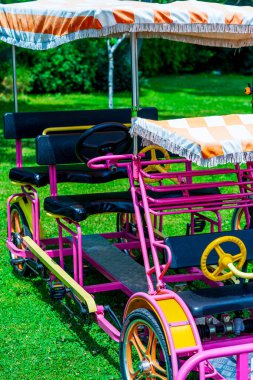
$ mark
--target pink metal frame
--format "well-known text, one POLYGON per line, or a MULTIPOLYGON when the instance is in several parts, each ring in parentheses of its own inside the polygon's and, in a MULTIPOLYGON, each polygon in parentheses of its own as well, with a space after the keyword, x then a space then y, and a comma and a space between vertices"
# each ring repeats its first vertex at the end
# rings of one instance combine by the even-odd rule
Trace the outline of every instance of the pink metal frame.
MULTIPOLYGON (((212 212, 217 218, 217 222, 204 215, 204 219, 211 222, 211 232, 214 232, 214 226, 221 232, 222 225, 221 210, 232 208, 244 208, 248 226, 250 218, 248 208, 253 206, 252 196, 253 192, 252 164, 248 163, 246 169, 241 169, 238 164, 232 169, 193 170, 189 161, 183 159, 167 161, 171 164, 185 164, 185 169, 181 172, 171 171, 167 173, 157 173, 147 174, 142 168, 149 165, 149 161, 142 161, 141 157, 131 156, 132 164, 127 165, 131 191, 133 199, 136 217, 149 290, 149 295, 136 294, 131 297, 146 297, 159 316, 165 329, 170 347, 172 365, 174 378, 178 380, 186 379, 191 370, 198 369, 200 380, 212 377, 216 380, 224 378, 209 364, 208 359, 226 356, 230 354, 238 356, 236 380, 249 379, 248 353, 253 351, 253 336, 244 336, 232 339, 226 338, 213 341, 210 348, 208 344, 202 345, 195 321, 186 305, 177 294, 165 288, 165 282, 170 282, 172 277, 174 282, 199 278, 203 279, 202 274, 198 268, 191 268, 187 279, 185 275, 164 276, 170 266, 172 254, 167 246, 155 236, 151 214, 160 217, 167 215, 186 213, 201 216, 207 211, 212 212), (193 347, 188 347, 182 350, 176 350, 173 344, 173 340, 165 317, 156 302, 159 299, 168 299, 175 298, 186 314, 191 325, 197 344, 193 347), (203 189, 213 187, 233 188, 235 185, 239 193, 191 196, 188 190, 203 189), (237 180, 221 180, 208 183, 196 183, 193 179, 207 175, 229 175, 236 175, 237 180), (140 209, 145 211, 145 219, 149 236, 149 240, 153 261, 153 268, 149 262, 146 241, 143 230, 143 222, 140 209), (157 252, 158 248, 167 250, 168 261, 166 265, 160 265, 157 252), (180 185, 162 185, 162 179, 178 178, 180 185), (166 198, 166 193, 172 191, 182 191, 182 198, 166 198), (155 186, 145 183, 145 178, 158 179, 161 184, 155 186), (164 193, 163 197, 156 199, 146 192, 151 191, 155 193, 164 193), (178 368, 179 359, 183 356, 188 356, 189 358, 178 368), (157 282, 154 287, 152 277, 155 273, 157 282)), ((127 164, 120 162, 120 157, 110 158, 110 164, 107 156, 90 160, 89 166, 94 169, 99 168, 107 168, 112 164, 120 167, 127 164)), ((210 286, 222 286, 223 284, 210 282, 210 286)), ((158 161, 151 164, 162 164, 158 161)), ((192 225, 191 232, 195 233, 192 225)))
MULTIPOLYGON (((191 233, 194 233, 193 222, 193 216, 199 216, 210 223, 210 231, 214 232, 215 228, 220 232, 222 227, 222 219, 220 211, 230 208, 244 208, 248 226, 250 218, 248 208, 253 206, 253 192, 252 188, 253 180, 253 168, 250 163, 243 170, 237 164, 234 169, 223 169, 193 170, 190 162, 184 159, 169 160, 170 165, 179 164, 184 166, 183 171, 172 171, 168 173, 145 173, 143 168, 151 163, 140 156, 127 155, 117 156, 109 155, 91 160, 89 166, 95 169, 107 169, 111 166, 127 167, 138 229, 139 241, 133 235, 131 241, 114 244, 121 249, 130 249, 136 247, 141 247, 148 286, 148 294, 142 293, 140 296, 145 298, 154 308, 161 319, 169 342, 174 378, 178 380, 183 380, 192 369, 198 369, 200 380, 212 377, 216 380, 224 378, 215 371, 207 360, 214 357, 227 356, 230 352, 238 357, 238 369, 237 380, 242 380, 248 378, 248 367, 246 363, 248 359, 248 352, 253 352, 253 344, 250 336, 243 336, 239 338, 212 340, 202 345, 195 321, 186 305, 176 293, 166 289, 165 282, 191 281, 204 278, 199 268, 189 268, 186 275, 166 275, 171 263, 172 253, 161 238, 154 233, 154 225, 150 215, 154 214, 156 227, 161 230, 163 225, 163 219, 164 215, 182 214, 187 213, 191 215, 191 233), (175 299, 181 306, 187 316, 196 340, 196 346, 179 350, 175 349, 169 326, 164 315, 158 305, 157 300, 175 299), (231 193, 208 195, 199 195, 191 196, 189 191, 214 187, 233 188, 235 185, 239 193, 231 193), (214 180, 208 184, 194 180, 205 176, 230 175, 236 176, 237 180, 214 180), (166 250, 168 259, 167 263, 161 265, 158 258, 158 250, 166 250), (162 180, 178 177, 179 184, 163 185, 162 180), (182 197, 178 198, 165 197, 168 192, 182 191, 182 197), (144 211, 148 234, 148 240, 144 233, 142 213, 144 211), (145 178, 160 180, 156 185, 145 183, 145 178), (183 356, 189 357, 179 369, 178 364, 183 356), (148 249, 150 249, 154 265, 150 265, 148 249), (206 216, 206 212, 211 212, 214 217, 206 216), (163 194, 158 198, 149 194, 163 194), (154 284, 154 274, 156 279, 154 284)), ((33 256, 26 251, 18 250, 11 241, 10 214, 10 206, 15 197, 24 196, 31 200, 34 240, 47 251, 48 255, 53 258, 59 257, 60 265, 64 268, 64 257, 72 255, 73 259, 74 280, 92 294, 114 290, 121 290, 132 298, 138 296, 119 281, 108 273, 94 260, 89 257, 82 248, 82 231, 79 224, 65 218, 56 218, 59 234, 58 238, 41 240, 39 234, 39 200, 36 190, 29 186, 24 186, 21 193, 9 197, 7 208, 8 216, 8 237, 7 246, 15 255, 28 258, 33 256), (84 285, 85 281, 83 277, 83 264, 84 260, 90 264, 111 281, 104 284, 84 285), (59 245, 57 249, 47 249, 48 245, 55 244, 59 245)), ((120 332, 105 318, 104 309, 100 304, 96 313, 96 320, 98 324, 113 340, 120 341, 120 332)), ((51 166, 49 171, 50 177, 50 191, 52 196, 57 195, 57 189, 56 166, 51 166)), ((124 238, 131 239, 131 234, 127 231, 100 234, 107 239, 124 238)), ((215 284, 209 281, 210 286, 222 286, 222 284, 215 284)), ((151 164, 161 164, 158 160, 151 164)))

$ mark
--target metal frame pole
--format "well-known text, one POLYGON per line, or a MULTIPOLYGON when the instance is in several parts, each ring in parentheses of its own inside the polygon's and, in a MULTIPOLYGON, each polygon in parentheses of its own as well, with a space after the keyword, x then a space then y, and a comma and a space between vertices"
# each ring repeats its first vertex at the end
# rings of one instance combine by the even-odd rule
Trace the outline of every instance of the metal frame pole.
MULTIPOLYGON (((13 44, 12 46, 12 60, 13 80, 13 88, 14 106, 14 110, 16 114, 18 111, 18 97, 17 82, 16 63, 16 48, 13 44)), ((20 139, 16 139, 16 164, 18 168, 22 167, 22 140, 20 139)))
MULTIPOLYGON (((138 70, 138 60, 137 39, 137 34, 132 32, 130 36, 131 52, 132 76, 132 116, 136 114, 139 108, 139 91, 138 70)), ((138 152, 138 146, 137 135, 133 135, 133 152, 136 156, 138 152)))
POLYGON ((12 61, 13 79, 13 90, 14 102, 14 106, 15 112, 18 112, 18 98, 17 83, 16 66, 16 49, 14 45, 12 45, 12 61))

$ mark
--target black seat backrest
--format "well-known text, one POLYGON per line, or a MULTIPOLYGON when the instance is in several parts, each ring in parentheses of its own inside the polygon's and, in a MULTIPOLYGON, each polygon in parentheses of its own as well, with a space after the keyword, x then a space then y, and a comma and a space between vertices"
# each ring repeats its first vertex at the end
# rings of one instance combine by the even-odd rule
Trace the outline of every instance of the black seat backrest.
POLYGON ((36 141, 36 160, 39 165, 48 165, 65 164, 69 164, 80 163, 80 161, 77 157, 75 153, 75 148, 77 141, 80 137, 80 133, 71 133, 66 134, 61 134, 43 135, 37 136, 36 141))
MULTIPOLYGON (((118 109, 71 111, 61 111, 39 112, 28 112, 8 113, 3 116, 4 132, 4 137, 7 139, 13 139, 34 138, 42 133, 47 128, 54 127, 79 126, 94 125, 105 122, 119 122, 125 124, 131 122, 131 108, 125 108, 123 109, 118 109)), ((156 108, 151 107, 142 109, 137 113, 141 117, 156 120, 158 119, 158 113, 156 108)))
MULTIPOLYGON (((4 136, 7 139, 15 139, 16 141, 29 138, 32 139, 42 134, 45 129, 52 128, 88 126, 91 126, 106 122, 118 122, 124 124, 130 124, 131 120, 131 108, 123 108, 121 109, 91 110, 73 111, 61 111, 39 112, 28 112, 8 113, 3 116, 4 136)), ((74 163, 79 162, 76 158, 74 151, 74 147, 79 133, 74 132, 69 142, 64 141, 64 146, 62 146, 64 157, 60 158, 61 152, 57 153, 55 157, 58 157, 59 161, 58 163, 74 163)), ((155 120, 158 120, 158 113, 156 108, 152 107, 143 108, 138 112, 138 116, 155 120)), ((54 162, 53 157, 44 157, 43 160, 38 159, 38 163, 42 164, 42 162, 54 162)), ((16 155, 17 163, 19 160, 19 154, 17 151, 16 155)), ((64 133, 59 131, 56 133, 64 133)), ((66 135, 64 139, 66 141, 66 135)))
MULTIPOLYGON (((68 164, 80 163, 80 161, 77 157, 75 152, 76 150, 76 144, 80 136, 83 131, 68 131, 55 133, 36 136, 36 160, 39 165, 45 165, 68 164)), ((121 124, 130 123, 131 119, 131 114, 130 109, 125 110, 107 110, 97 111, 95 120, 89 118, 89 124, 99 125, 114 122, 108 118, 112 119, 118 117, 121 124), (103 123, 95 124, 95 121, 102 119, 103 115, 103 123), (106 117, 110 120, 105 120, 106 117)), ((89 144, 96 145, 97 139, 100 139, 100 143, 108 140, 107 136, 111 137, 111 133, 105 131, 101 131, 101 135, 97 133, 92 140, 93 133, 89 140, 89 144)), ((157 109, 142 109, 139 115, 157 117, 157 109)), ((126 151, 123 153, 132 153, 132 147, 126 151)), ((119 129, 119 138, 122 133, 119 129)), ((86 119, 87 123, 88 119, 86 119)), ((115 136, 116 131, 114 133, 115 136)))

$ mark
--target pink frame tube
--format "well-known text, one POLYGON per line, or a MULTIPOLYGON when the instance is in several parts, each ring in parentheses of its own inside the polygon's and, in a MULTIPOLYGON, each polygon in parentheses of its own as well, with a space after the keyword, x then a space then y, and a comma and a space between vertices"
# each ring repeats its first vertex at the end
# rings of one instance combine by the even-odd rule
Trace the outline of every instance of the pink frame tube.
MULTIPOLYGON (((175 378, 175 380, 185 380, 192 369, 196 368, 201 362, 215 358, 226 356, 230 356, 235 355, 240 357, 237 369, 236 380, 244 380, 248 379, 249 374, 248 361, 248 353, 253 353, 253 343, 249 344, 245 344, 242 346, 238 346, 212 349, 207 351, 203 351, 194 355, 185 362, 179 370, 178 374, 175 378), (247 365, 245 366, 246 362, 245 358, 246 358, 245 354, 247 354, 247 365)), ((199 379, 202 380, 202 378, 199 379)))
MULTIPOLYGON (((177 162, 186 164, 186 172, 174 172, 167 174, 148 174, 141 170, 143 166, 152 163, 148 161, 141 162, 140 157, 135 157, 131 155, 117 156, 108 156, 97 159, 91 160, 90 167, 101 168, 109 168, 112 164, 121 167, 127 167, 130 184, 130 189, 132 196, 147 279, 149 294, 138 293, 131 297, 129 301, 138 296, 146 299, 156 311, 159 316, 171 349, 171 357, 174 377, 178 380, 184 380, 189 372, 198 365, 200 380, 206 379, 205 369, 210 368, 205 361, 213 357, 220 357, 232 352, 239 356, 238 363, 237 380, 242 380, 246 374, 247 353, 253 351, 253 343, 246 343, 249 341, 242 339, 243 345, 234 347, 224 344, 222 339, 219 344, 214 341, 213 348, 202 345, 195 321, 188 308, 182 300, 179 295, 165 288, 165 274, 170 265, 171 255, 169 248, 164 246, 163 241, 156 239, 150 214, 156 215, 156 224, 158 219, 162 229, 162 216, 177 213, 192 213, 192 218, 200 212, 213 211, 217 218, 217 222, 206 216, 206 220, 211 222, 211 230, 214 230, 214 226, 221 228, 221 217, 218 210, 234 207, 244 207, 247 213, 249 207, 253 207, 253 200, 249 197, 253 195, 252 186, 252 168, 240 170, 239 166, 235 169, 211 170, 213 175, 230 173, 237 174, 238 182, 233 181, 213 182, 211 186, 227 187, 237 185, 240 190, 240 194, 221 194, 206 196, 190 196, 188 191, 196 189, 207 189, 210 185, 193 183, 194 176, 210 175, 210 171, 201 170, 197 172, 192 171, 191 164, 186 160, 173 160, 168 163, 177 162), (175 299, 182 308, 186 315, 195 337, 196 345, 192 347, 185 347, 181 349, 175 349, 171 329, 175 324, 169 324, 157 301, 175 299), (155 186, 147 185, 144 181, 144 177, 159 179, 176 177, 175 175, 186 177, 186 183, 170 186, 155 186), (167 198, 157 199, 149 195, 148 190, 161 194, 167 191, 184 191, 184 196, 180 199, 167 198), (154 266, 150 267, 147 246, 147 240, 143 228, 141 209, 144 210, 149 237, 149 242, 153 259, 154 266), (157 253, 158 248, 167 250, 169 262, 165 265, 160 265, 157 253), (187 360, 179 370, 178 366, 179 357, 195 354, 187 360), (245 172, 249 173, 250 181, 244 183, 243 176, 245 172), (118 159, 133 159, 130 163, 117 162, 118 159), (154 274, 157 282, 155 287, 153 281, 154 274), (176 210, 172 212, 166 210, 171 208, 176 210), (222 206, 214 205, 221 201, 222 206), (135 184, 136 180, 139 184, 139 188, 135 184), (200 201, 203 206, 199 210, 200 201), (100 163, 104 159, 105 163, 100 163)), ((59 249, 55 251, 49 249, 48 254, 55 257, 58 255, 60 259, 60 264, 64 269, 64 257, 70 254, 71 249, 63 246, 64 239, 63 230, 71 234, 72 238, 74 280, 83 287, 83 258, 88 260, 82 248, 82 234, 80 225, 72 221, 57 218, 59 233, 59 249), (74 224, 76 231, 72 230, 66 223, 74 224)), ((131 296, 131 293, 122 283, 111 277, 93 260, 89 258, 89 262, 112 282, 108 283, 84 286, 85 289, 91 293, 103 292, 119 289, 131 296)), ((113 339, 119 342, 120 332, 104 317, 104 309, 99 305, 96 314, 96 323, 113 339)), ((22 187, 24 193, 33 202, 32 213, 35 239, 39 240, 39 200, 36 192, 33 188, 29 187, 30 194, 22 187)), ((56 167, 52 166, 49 171, 50 179, 50 191, 52 196, 57 195, 57 184, 56 167)), ((195 278, 201 274, 189 271, 189 278, 195 278)), ((8 220, 10 220, 10 203, 14 196, 8 201, 8 220)), ((101 235, 116 238, 116 233, 101 235)), ((174 281, 178 280, 181 276, 175 275, 174 281)), ((8 237, 12 236, 8 225, 8 237)), ((124 248, 124 243, 119 243, 120 247, 124 248)), ((214 379, 222 378, 217 374, 214 379)))

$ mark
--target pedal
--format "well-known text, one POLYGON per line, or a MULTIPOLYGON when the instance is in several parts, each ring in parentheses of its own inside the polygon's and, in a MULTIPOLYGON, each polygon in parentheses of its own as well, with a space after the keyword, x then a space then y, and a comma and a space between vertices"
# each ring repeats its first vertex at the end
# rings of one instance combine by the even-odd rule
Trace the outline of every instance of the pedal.
POLYGON ((52 299, 57 300, 62 300, 66 295, 66 287, 60 282, 51 282, 49 286, 49 294, 52 299))
POLYGON ((23 264, 25 263, 25 259, 23 258, 19 258, 15 259, 11 259, 10 261, 10 264, 13 266, 19 264, 23 264))
POLYGON ((28 259, 26 261, 26 265, 35 273, 43 278, 44 276, 44 269, 45 269, 42 263, 39 262, 34 260, 28 259))
MULTIPOLYGON (((206 221, 198 217, 194 217, 194 232, 202 232, 204 229, 206 225, 206 221)), ((186 234, 188 237, 190 234, 191 228, 191 224, 189 223, 187 223, 187 227, 186 234)))
POLYGON ((173 290, 175 293, 179 293, 183 291, 187 286, 187 284, 185 283, 178 283, 180 284, 176 284, 173 288, 173 290))

